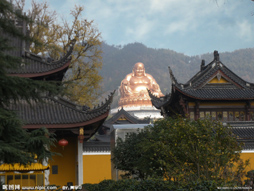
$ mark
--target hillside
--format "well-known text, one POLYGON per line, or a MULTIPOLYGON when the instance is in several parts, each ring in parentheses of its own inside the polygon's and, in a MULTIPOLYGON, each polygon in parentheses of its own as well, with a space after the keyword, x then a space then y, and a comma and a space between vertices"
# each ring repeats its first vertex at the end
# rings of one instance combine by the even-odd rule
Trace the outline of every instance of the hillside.
MULTIPOLYGON (((179 82, 184 83, 190 79, 200 68, 201 59, 205 59, 206 63, 207 64, 213 60, 213 50, 209 53, 198 56, 189 56, 167 49, 157 49, 149 48, 140 43, 134 43, 126 45, 122 47, 111 46, 103 43, 102 47, 103 53, 103 66, 100 73, 104 79, 103 82, 103 92, 110 91, 117 89, 120 84, 122 79, 129 73, 131 73, 133 67, 136 62, 143 62, 145 66, 146 72, 152 75, 160 86, 163 93, 169 93, 171 83, 168 70, 168 66, 170 66, 174 74, 179 82)), ((254 72, 254 48, 237 50, 233 52, 220 52, 219 46, 218 49, 220 56, 220 61, 238 75, 249 82, 254 82, 254 77, 252 77, 254 72)))

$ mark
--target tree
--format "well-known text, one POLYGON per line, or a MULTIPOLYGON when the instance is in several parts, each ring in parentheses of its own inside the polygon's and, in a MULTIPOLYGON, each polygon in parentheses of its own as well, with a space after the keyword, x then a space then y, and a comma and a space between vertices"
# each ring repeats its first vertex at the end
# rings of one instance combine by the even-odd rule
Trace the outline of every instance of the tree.
POLYGON ((125 173, 122 178, 138 177, 136 178, 145 179, 146 175, 141 166, 144 161, 145 164, 145 157, 146 156, 142 155, 141 141, 143 141, 144 132, 142 131, 138 133, 131 133, 126 135, 126 139, 124 142, 120 137, 117 141, 117 145, 114 149, 113 152, 113 156, 112 160, 115 165, 116 168, 125 171, 125 173))
POLYGON ((12 4, 6 0, 1 0, 0 3, 0 83, 0 157, 0 161, 3 163, 15 163, 28 164, 35 161, 35 157, 40 162, 47 158, 51 158, 52 154, 54 154, 47 149, 54 143, 54 139, 47 130, 48 129, 43 128, 29 132, 25 131, 22 127, 23 123, 18 117, 15 112, 8 109, 11 104, 18 104, 20 99, 25 100, 28 102, 32 100, 39 101, 41 100, 40 94, 48 90, 53 95, 57 93, 59 89, 55 84, 42 81, 31 80, 31 79, 12 76, 8 76, 8 71, 11 70, 16 69, 20 66, 21 58, 13 56, 7 52, 16 49, 9 45, 10 38, 19 38, 33 42, 32 39, 24 35, 17 27, 14 19, 19 20, 24 20, 27 22, 32 22, 18 10, 14 8, 12 4))
MULTIPOLYGON (((54 59, 58 59, 62 54, 66 52, 71 40, 75 39, 77 43, 75 45, 70 68, 67 73, 65 80, 66 92, 70 100, 91 106, 98 96, 98 92, 102 78, 97 71, 102 68, 101 52, 101 38, 100 34, 94 25, 93 21, 89 21, 81 16, 84 10, 83 6, 77 6, 70 12, 73 18, 72 22, 62 19, 62 23, 60 25, 55 11, 50 11, 48 2, 38 3, 32 0, 32 8, 27 13, 29 18, 35 21, 35 22, 29 24, 30 36, 40 42, 43 46, 38 46, 32 42, 30 49, 33 53, 48 56, 54 59)), ((23 10, 24 6, 24 0, 16 0, 16 4, 23 10)))
POLYGON ((248 161, 243 162, 240 158, 241 145, 237 142, 236 138, 228 127, 224 127, 221 122, 215 121, 208 119, 193 121, 181 117, 177 118, 168 118, 156 121, 153 126, 148 126, 137 135, 127 135, 125 143, 118 139, 117 145, 113 153, 113 161, 118 169, 128 171, 133 175, 144 174, 141 178, 156 177, 165 178, 169 180, 174 180, 183 184, 196 181, 214 181, 222 183, 241 183, 241 179, 245 173, 245 168, 248 164, 248 161), (133 161, 137 161, 129 166, 125 161, 133 161), (136 169, 140 173, 133 173, 136 169), (135 140, 138 136, 139 140, 135 140))

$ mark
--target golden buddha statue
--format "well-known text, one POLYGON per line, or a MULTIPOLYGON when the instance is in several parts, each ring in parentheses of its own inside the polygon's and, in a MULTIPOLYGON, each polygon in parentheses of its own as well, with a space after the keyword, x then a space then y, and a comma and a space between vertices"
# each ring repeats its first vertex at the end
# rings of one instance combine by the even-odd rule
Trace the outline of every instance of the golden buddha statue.
POLYGON ((158 97, 164 96, 161 92, 160 88, 156 81, 150 74, 146 74, 145 71, 144 64, 140 62, 139 62, 135 64, 133 68, 132 73, 129 74, 122 80, 120 88, 121 97, 119 101, 119 106, 129 106, 127 107, 135 106, 152 106, 148 93, 147 89, 149 89, 152 93, 158 97))

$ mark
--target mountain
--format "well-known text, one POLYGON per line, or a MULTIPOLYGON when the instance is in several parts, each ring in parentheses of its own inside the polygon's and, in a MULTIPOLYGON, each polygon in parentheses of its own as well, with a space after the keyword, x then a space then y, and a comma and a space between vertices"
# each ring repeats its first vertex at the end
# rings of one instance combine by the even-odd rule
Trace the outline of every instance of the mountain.
MULTIPOLYGON (((181 53, 178 53, 172 50, 166 49, 157 49, 149 48, 140 43, 134 43, 128 44, 122 47, 120 46, 109 45, 103 42, 102 46, 103 56, 102 54, 103 62, 103 66, 100 72, 100 74, 104 79, 102 84, 103 92, 111 91, 118 88, 121 82, 127 74, 132 72, 132 69, 135 63, 140 62, 144 63, 146 72, 152 75, 160 86, 161 90, 165 94, 170 92, 171 84, 168 68, 169 65, 179 83, 185 83, 195 74, 199 71, 201 60, 204 59, 208 65, 213 59, 213 49, 210 53, 194 56, 187 56, 181 53)), ((253 72, 254 74, 254 48, 243 49, 232 52, 220 52, 219 46, 218 49, 222 63, 226 65, 230 69, 245 80, 250 82, 254 82, 253 72)), ((115 101, 114 106, 117 101, 115 101)))

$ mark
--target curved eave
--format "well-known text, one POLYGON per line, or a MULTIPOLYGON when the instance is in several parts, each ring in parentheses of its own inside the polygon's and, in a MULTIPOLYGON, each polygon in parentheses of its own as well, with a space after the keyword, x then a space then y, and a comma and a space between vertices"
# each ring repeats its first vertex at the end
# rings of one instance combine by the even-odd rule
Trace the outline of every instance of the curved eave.
POLYGON ((253 100, 254 98, 254 97, 252 98, 202 98, 195 96, 191 95, 179 88, 175 87, 175 89, 184 95, 191 98, 201 100, 217 100, 215 101, 220 100, 253 100))
POLYGON ((68 60, 65 64, 58 68, 56 68, 52 70, 46 72, 36 73, 32 73, 16 74, 7 74, 10 76, 14 76, 28 78, 33 78, 37 77, 48 76, 52 74, 66 70, 69 66, 71 62, 71 60, 68 60))
POLYGON ((160 98, 152 94, 150 90, 147 89, 149 96, 151 100, 152 104, 156 109, 160 109, 162 105, 163 105, 168 101, 164 101, 160 100, 160 98))
POLYGON ((43 127, 50 129, 65 129, 81 127, 87 126, 104 120, 106 119, 109 113, 109 109, 108 111, 101 115, 97 117, 87 121, 78 123, 59 124, 27 124, 23 126, 23 128, 28 129, 37 129, 43 127))

